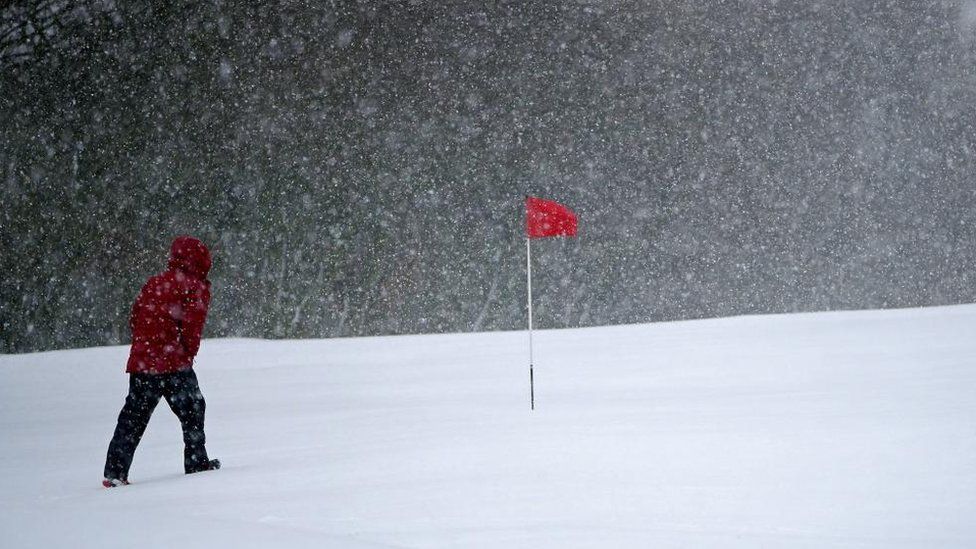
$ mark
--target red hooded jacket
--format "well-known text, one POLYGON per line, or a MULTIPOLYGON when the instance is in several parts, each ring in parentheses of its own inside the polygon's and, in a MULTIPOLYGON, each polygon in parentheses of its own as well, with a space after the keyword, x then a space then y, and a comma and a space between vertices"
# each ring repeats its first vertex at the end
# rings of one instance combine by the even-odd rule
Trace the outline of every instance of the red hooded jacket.
POLYGON ((167 270, 149 279, 140 292, 133 306, 130 318, 130 326, 132 333, 132 343, 126 371, 130 373, 164 374, 192 368, 194 358, 198 351, 211 296, 210 285, 207 275, 211 267, 211 254, 201 241, 191 237, 183 236, 175 239, 171 247, 171 255, 167 270))

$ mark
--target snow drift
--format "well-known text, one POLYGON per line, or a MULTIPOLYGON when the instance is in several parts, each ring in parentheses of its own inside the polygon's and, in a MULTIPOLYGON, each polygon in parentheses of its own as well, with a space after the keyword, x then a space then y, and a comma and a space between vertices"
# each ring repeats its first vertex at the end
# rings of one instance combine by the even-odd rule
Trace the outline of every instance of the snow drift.
POLYGON ((135 457, 129 487, 107 490, 98 485, 105 452, 126 389, 125 346, 0 357, 0 547, 395 547, 536 548, 975 547, 976 539, 976 305, 923 309, 746 317, 687 322, 537 332, 536 339, 537 411, 529 412, 525 333, 491 333, 302 341, 207 340, 196 366, 208 404, 208 450, 225 464, 223 471, 182 476, 180 428, 162 402, 135 457))

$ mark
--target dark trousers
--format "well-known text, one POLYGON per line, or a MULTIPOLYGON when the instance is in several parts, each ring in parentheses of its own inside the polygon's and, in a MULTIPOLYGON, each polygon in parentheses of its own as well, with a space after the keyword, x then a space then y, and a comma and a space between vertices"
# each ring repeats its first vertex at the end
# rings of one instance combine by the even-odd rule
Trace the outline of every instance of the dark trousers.
POLYGON ((134 453, 144 433, 152 414, 160 399, 164 397, 172 410, 181 422, 184 442, 184 467, 187 474, 208 469, 208 459, 206 452, 204 428, 205 402, 193 369, 169 374, 130 374, 129 392, 118 418, 117 426, 108 449, 104 473, 105 478, 127 480, 134 453))

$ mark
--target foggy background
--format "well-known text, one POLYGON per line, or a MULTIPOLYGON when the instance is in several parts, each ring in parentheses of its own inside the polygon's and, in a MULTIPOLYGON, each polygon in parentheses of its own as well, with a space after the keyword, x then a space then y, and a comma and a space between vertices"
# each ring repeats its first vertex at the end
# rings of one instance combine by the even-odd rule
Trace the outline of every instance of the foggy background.
POLYGON ((195 234, 214 251, 214 299, 205 335, 297 338, 524 328, 526 322, 523 196, 531 194, 563 202, 581 218, 579 238, 533 241, 535 320, 542 329, 742 314, 933 305, 976 301, 976 217, 976 1, 624 1, 402 2, 16 0, 0 2, 0 353, 128 342, 128 308, 147 277, 165 268, 169 241, 179 234, 195 234))

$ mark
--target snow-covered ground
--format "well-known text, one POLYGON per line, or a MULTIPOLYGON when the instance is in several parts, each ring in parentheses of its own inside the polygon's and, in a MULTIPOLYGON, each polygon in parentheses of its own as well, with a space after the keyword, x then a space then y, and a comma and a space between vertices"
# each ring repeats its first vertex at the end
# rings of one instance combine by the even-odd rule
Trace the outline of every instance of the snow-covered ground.
POLYGON ((303 341, 207 340, 196 366, 208 405, 209 450, 225 464, 222 471, 183 476, 179 423, 162 402, 136 455, 129 487, 107 490, 100 486, 104 453, 126 390, 124 346, 0 357, 0 547, 170 547, 667 548, 976 548, 976 305, 925 309, 751 317, 536 333, 537 411, 529 412, 526 334, 502 333, 303 341))

